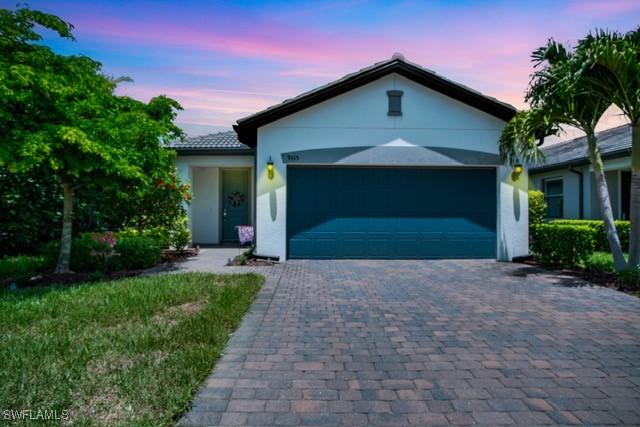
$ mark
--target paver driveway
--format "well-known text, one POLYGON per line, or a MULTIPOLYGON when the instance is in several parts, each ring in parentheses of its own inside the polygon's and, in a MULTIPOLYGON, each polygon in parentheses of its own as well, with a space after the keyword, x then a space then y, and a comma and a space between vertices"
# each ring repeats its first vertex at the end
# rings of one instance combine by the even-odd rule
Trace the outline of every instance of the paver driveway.
POLYGON ((276 268, 270 276, 252 310, 230 342, 226 353, 195 399, 193 408, 180 422, 184 425, 483 425, 612 424, 640 425, 640 299, 598 287, 575 287, 575 279, 554 275, 528 266, 490 261, 292 261, 276 268))

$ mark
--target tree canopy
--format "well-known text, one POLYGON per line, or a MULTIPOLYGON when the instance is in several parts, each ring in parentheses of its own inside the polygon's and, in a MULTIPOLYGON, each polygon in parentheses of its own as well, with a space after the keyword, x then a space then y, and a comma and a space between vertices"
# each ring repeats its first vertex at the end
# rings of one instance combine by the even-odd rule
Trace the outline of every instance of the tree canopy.
POLYGON ((568 50, 565 46, 551 39, 546 44, 532 53, 534 69, 526 97, 531 106, 530 110, 518 113, 506 126, 500 139, 499 146, 502 158, 512 164, 520 159, 530 163, 538 163, 544 158, 537 140, 545 135, 558 133, 562 125, 570 125, 582 130, 587 136, 589 159, 593 167, 601 214, 604 222, 617 271, 627 267, 614 222, 608 187, 605 177, 603 163, 595 132, 596 127, 607 109, 612 103, 612 95, 597 90, 594 81, 583 76, 585 53, 579 50, 568 50))
MULTIPOLYGON (((182 137, 182 132, 173 122, 180 107, 177 102, 165 96, 157 96, 147 103, 114 94, 117 80, 102 74, 101 64, 85 56, 63 56, 36 42, 42 39, 37 26, 54 31, 61 37, 73 40, 72 25, 55 16, 25 8, 19 8, 14 11, 0 8, 0 141, 0 166, 13 173, 46 170, 65 190, 65 210, 69 215, 63 215, 63 241, 61 253, 67 250, 64 235, 71 233, 71 200, 77 188, 88 188, 120 194, 123 198, 139 196, 153 187, 158 179, 168 179, 176 173, 173 161, 175 153, 164 147, 168 140, 182 137)), ((68 259, 65 266, 59 263, 60 271, 68 270, 68 259)))

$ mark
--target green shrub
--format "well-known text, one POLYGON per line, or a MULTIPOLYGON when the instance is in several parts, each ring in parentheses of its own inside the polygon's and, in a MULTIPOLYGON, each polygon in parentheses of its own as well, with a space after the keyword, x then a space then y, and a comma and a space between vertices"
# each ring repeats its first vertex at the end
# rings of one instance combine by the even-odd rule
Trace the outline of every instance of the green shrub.
POLYGON ((615 271, 614 266, 613 258, 611 253, 603 252, 595 252, 590 255, 584 260, 584 266, 585 270, 598 273, 609 272, 615 271))
MULTIPOLYGON (((95 271, 104 272, 112 270, 116 267, 113 258, 115 254, 112 247, 105 243, 93 238, 98 233, 84 233, 72 240, 70 264, 70 269, 75 272, 93 272, 95 271)), ((43 246, 42 253, 46 260, 49 267, 54 268, 57 262, 61 243, 57 240, 49 243, 43 246)))
POLYGON ((4 255, 13 256, 20 254, 37 254, 42 242, 46 242, 60 236, 62 197, 62 187, 45 167, 39 167, 31 169, 27 172, 11 172, 5 167, 0 167, 0 232, 0 258, 4 255))
POLYGON ((248 261, 254 257, 255 248, 256 247, 252 245, 245 251, 240 255, 238 256, 238 260, 240 264, 241 265, 246 265, 248 261))
POLYGON ((547 204, 544 198, 544 193, 540 191, 534 190, 528 191, 529 209, 529 226, 540 224, 544 223, 547 208, 547 204))
MULTIPOLYGON (((70 267, 73 272, 97 272, 104 273, 127 269, 141 269, 151 267, 160 261, 161 248, 153 238, 126 233, 116 235, 110 232, 105 233, 84 233, 72 240, 70 267)), ((42 252, 47 265, 52 268, 56 264, 60 243, 55 241, 44 246, 42 252)))
POLYGON ((74 239, 72 243, 70 267, 72 271, 81 272, 105 272, 114 271, 119 269, 119 257, 115 250, 115 246, 117 240, 114 234, 110 232, 104 233, 83 233, 78 238, 74 239))
POLYGON ((536 259, 540 262, 544 264, 565 266, 569 267, 577 265, 585 260, 594 250, 594 243, 593 230, 589 227, 585 225, 550 224, 540 224, 533 226, 535 237, 532 241, 532 251, 536 259))
POLYGON ((618 279, 618 283, 624 290, 633 291, 640 291, 640 269, 626 269, 619 273, 617 279, 618 279))
POLYGON ((119 267, 126 270, 135 269, 143 269, 151 267, 155 265, 160 261, 161 253, 160 247, 154 239, 142 236, 127 236, 119 238, 115 246, 115 250, 118 255, 118 261, 119 267))
POLYGON ((150 229, 144 230, 142 233, 143 236, 153 239, 156 243, 161 249, 168 249, 171 245, 171 240, 170 235, 166 227, 155 227, 150 229))
POLYGON ((8 256, 0 259, 0 282, 11 282, 22 283, 28 281, 30 278, 47 269, 47 260, 42 256, 20 256, 8 257, 8 256))
POLYGON ((52 240, 47 243, 42 245, 40 249, 40 255, 44 258, 47 268, 52 270, 56 265, 58 259, 59 253, 60 244, 59 240, 52 240))
MULTIPOLYGON (((550 223, 569 225, 577 225, 586 226, 592 229, 594 233, 594 238, 595 250, 600 251, 610 252, 610 248, 603 220, 577 220, 561 219, 551 221, 550 223)), ((626 252, 629 246, 629 238, 630 222, 628 221, 618 220, 614 222, 618 233, 622 249, 626 252)))
POLYGON ((174 249, 179 250, 183 250, 190 242, 191 238, 191 234, 189 228, 188 221, 188 217, 185 215, 173 222, 169 230, 169 236, 170 244, 174 249))
POLYGON ((158 226, 140 231, 134 228, 128 228, 117 233, 118 237, 141 236, 153 239, 161 249, 175 248, 177 250, 182 250, 191 242, 191 236, 188 223, 188 217, 184 215, 174 220, 170 225, 158 226))

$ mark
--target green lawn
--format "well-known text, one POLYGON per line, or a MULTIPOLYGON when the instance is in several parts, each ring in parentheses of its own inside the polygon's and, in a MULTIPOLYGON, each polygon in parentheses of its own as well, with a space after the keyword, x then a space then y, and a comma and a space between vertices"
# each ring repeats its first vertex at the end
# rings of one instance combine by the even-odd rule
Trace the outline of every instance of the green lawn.
MULTIPOLYGON (((61 421, 56 424, 89 425, 170 426, 188 407, 191 399, 221 353, 231 333, 238 325, 261 286, 262 277, 254 274, 227 276, 199 273, 134 278, 66 287, 53 287, 0 292, 0 411, 25 409, 44 410, 69 411, 70 423, 61 421)), ((33 422, 34 426, 51 423, 33 422)))
MULTIPOLYGON (((615 272, 614 266, 613 257, 611 253, 607 252, 600 252, 596 251, 591 254, 586 260, 579 265, 579 267, 596 272, 615 272)), ((626 253, 625 256, 626 259, 626 253)))
MULTIPOLYGON (((592 271, 597 272, 615 272, 613 257, 610 252, 604 252, 596 251, 591 254, 584 262, 580 263, 579 267, 592 271)), ((628 255, 626 252, 624 255, 625 259, 628 259, 628 255)))

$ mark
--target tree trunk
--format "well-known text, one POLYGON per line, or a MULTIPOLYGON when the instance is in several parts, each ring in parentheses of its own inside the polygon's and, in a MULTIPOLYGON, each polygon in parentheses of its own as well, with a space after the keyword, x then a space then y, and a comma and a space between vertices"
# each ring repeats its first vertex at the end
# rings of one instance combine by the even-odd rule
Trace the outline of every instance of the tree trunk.
POLYGON ((74 190, 71 183, 65 182, 63 185, 64 198, 63 211, 63 220, 60 250, 57 265, 55 269, 55 273, 66 273, 70 272, 69 266, 70 260, 72 238, 73 204, 73 194, 74 190))
POLYGON ((632 133, 632 157, 631 162, 632 166, 631 181, 630 210, 630 233, 629 256, 629 267, 637 269, 640 265, 640 123, 631 127, 632 133))
POLYGON ((603 163, 596 139, 595 134, 588 134, 589 154, 594 171, 601 215, 603 219, 608 241, 610 246, 616 271, 622 271, 627 267, 614 221, 608 188, 604 172, 603 163))

